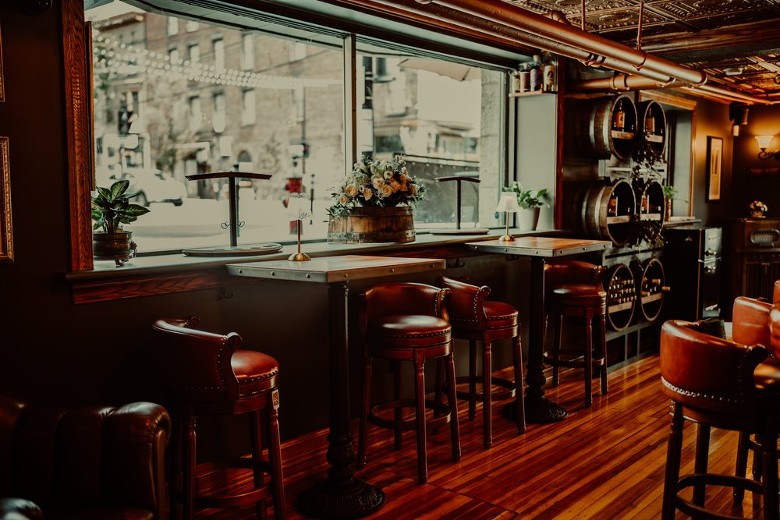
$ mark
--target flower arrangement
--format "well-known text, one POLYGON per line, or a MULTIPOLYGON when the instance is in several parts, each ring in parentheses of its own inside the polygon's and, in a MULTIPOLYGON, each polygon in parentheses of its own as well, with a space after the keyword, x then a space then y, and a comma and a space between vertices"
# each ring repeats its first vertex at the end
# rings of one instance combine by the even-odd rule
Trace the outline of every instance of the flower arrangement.
POLYGON ((548 193, 548 189, 532 190, 525 190, 520 183, 516 181, 509 186, 501 188, 503 192, 513 193, 516 195, 519 206, 524 209, 528 209, 545 206, 546 207, 550 207, 547 201, 548 193))
POLYGON ((413 206, 418 201, 423 199, 425 194, 425 186, 420 183, 408 173, 404 160, 400 158, 394 158, 390 160, 376 160, 370 157, 366 157, 361 161, 354 164, 351 172, 332 195, 335 200, 334 204, 328 209, 328 214, 333 216, 348 215, 353 208, 360 207, 392 207, 404 205, 413 206))
POLYGON ((751 217, 758 218, 763 218, 768 210, 768 206, 763 202, 758 200, 755 200, 750 203, 748 207, 749 211, 751 217))

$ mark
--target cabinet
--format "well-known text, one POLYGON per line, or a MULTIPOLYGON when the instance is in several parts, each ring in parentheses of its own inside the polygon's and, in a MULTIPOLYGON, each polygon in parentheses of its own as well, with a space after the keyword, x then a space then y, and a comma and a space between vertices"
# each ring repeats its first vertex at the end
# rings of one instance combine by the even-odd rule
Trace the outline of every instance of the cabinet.
POLYGON ((687 225, 664 229, 665 246, 662 258, 670 291, 664 314, 666 319, 677 319, 693 321, 721 315, 720 295, 721 289, 722 255, 722 229, 718 227, 708 227, 687 225))
POLYGON ((724 259, 731 277, 728 287, 728 302, 738 296, 763 297, 771 301, 774 282, 780 278, 780 218, 739 218, 729 220, 724 227, 724 243, 729 253, 724 259))

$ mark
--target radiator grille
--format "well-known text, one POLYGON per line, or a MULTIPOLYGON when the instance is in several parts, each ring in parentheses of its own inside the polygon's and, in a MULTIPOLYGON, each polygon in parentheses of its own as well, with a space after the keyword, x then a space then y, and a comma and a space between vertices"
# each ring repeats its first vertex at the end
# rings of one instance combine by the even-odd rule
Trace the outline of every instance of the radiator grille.
POLYGON ((744 268, 743 286, 743 294, 750 297, 764 297, 771 301, 774 282, 780 279, 780 253, 771 253, 767 254, 753 253, 746 256, 746 260, 744 268))

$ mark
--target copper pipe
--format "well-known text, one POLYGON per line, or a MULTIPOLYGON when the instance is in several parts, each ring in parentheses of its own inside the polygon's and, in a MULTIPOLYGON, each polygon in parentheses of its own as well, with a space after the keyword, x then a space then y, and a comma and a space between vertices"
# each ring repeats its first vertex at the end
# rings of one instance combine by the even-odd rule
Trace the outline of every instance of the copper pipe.
POLYGON ((636 75, 621 74, 617 74, 608 77, 579 81, 572 86, 572 90, 583 91, 622 91, 667 88, 674 88, 688 85, 686 83, 678 81, 666 82, 660 82, 653 79, 636 75))
POLYGON ((492 23, 499 22, 505 25, 528 31, 548 39, 605 56, 605 66, 609 66, 609 60, 615 59, 632 64, 637 72, 648 70, 668 75, 674 79, 694 85, 705 84, 706 74, 626 46, 598 36, 553 21, 545 17, 499 0, 432 0, 435 3, 482 18, 492 23))

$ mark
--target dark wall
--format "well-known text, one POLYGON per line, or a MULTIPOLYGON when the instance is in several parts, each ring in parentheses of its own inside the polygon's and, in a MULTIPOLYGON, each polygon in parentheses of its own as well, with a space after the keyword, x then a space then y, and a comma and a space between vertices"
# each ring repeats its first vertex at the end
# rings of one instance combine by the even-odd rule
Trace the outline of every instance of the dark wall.
POLYGON ((720 225, 723 219, 731 216, 731 191, 733 182, 732 167, 732 151, 731 122, 729 118, 729 105, 705 100, 698 100, 695 110, 694 147, 694 174, 693 183, 694 189, 692 199, 694 216, 701 219, 705 225, 720 225), (708 137, 718 137, 723 139, 723 149, 720 200, 707 201, 708 145, 708 137))
MULTIPOLYGON (((780 160, 773 159, 761 160, 758 157, 759 148, 754 136, 761 135, 780 135, 780 106, 752 106, 749 110, 748 125, 741 127, 740 136, 734 138, 734 172, 733 195, 731 202, 732 217, 748 217, 748 204, 754 200, 761 200, 769 206, 768 216, 776 218, 780 215, 780 160)), ((780 147, 780 138, 776 137, 773 143, 774 147, 780 147)))

